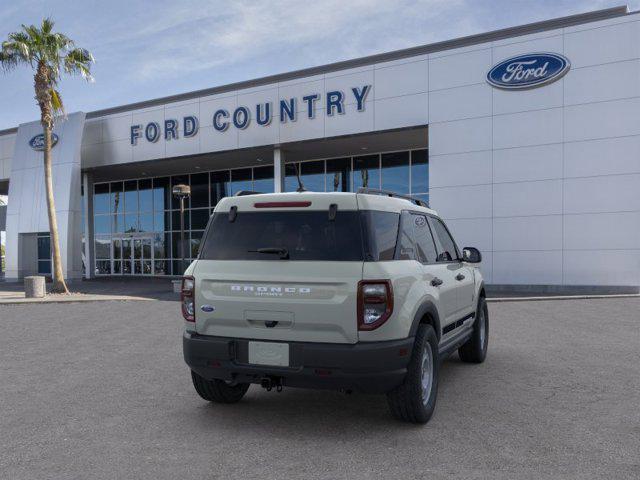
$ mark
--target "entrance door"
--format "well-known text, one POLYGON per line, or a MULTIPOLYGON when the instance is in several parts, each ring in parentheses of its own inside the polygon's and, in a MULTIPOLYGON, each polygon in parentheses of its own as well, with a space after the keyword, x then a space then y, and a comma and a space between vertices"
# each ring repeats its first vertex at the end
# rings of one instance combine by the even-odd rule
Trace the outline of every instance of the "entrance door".
POLYGON ((153 257, 152 238, 148 236, 143 237, 133 237, 133 275, 153 275, 153 257))
POLYGON ((153 275, 153 241, 151 235, 146 234, 144 235, 137 235, 117 237, 113 237, 112 244, 113 272, 116 275, 153 275))

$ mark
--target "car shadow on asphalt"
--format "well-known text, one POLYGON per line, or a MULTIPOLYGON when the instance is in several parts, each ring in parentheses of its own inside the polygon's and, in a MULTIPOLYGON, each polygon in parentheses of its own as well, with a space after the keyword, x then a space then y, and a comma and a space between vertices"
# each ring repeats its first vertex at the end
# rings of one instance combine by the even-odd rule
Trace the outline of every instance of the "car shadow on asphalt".
MULTIPOLYGON (((351 436, 353 440, 361 439, 365 431, 369 433, 383 433, 388 430, 401 428, 412 429, 421 426, 401 422, 395 419, 389 411, 385 395, 378 395, 355 393, 350 394, 328 390, 316 390, 292 388, 286 388, 281 392, 272 391, 268 392, 257 385, 252 385, 245 397, 238 404, 226 405, 203 402, 189 413, 192 422, 201 433, 223 429, 245 429, 256 432, 267 428, 273 435, 309 435, 309 431, 324 435, 340 432, 341 440, 351 436)), ((442 362, 440 379, 440 397, 447 384, 458 381, 457 377, 464 375, 464 369, 469 367, 459 360, 456 354, 442 362)), ((440 398, 438 403, 446 401, 440 398)))

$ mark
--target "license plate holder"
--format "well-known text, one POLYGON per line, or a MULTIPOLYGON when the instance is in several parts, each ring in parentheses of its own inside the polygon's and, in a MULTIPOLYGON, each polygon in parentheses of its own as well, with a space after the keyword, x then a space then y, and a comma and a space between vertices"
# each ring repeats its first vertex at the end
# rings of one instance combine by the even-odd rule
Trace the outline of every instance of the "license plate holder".
POLYGON ((289 367, 289 343, 273 342, 268 342, 248 341, 248 364, 289 367))

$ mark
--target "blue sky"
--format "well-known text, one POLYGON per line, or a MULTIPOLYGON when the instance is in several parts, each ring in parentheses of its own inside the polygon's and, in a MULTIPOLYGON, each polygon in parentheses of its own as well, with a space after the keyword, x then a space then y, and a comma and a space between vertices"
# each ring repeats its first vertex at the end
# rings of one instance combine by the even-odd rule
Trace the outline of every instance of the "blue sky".
MULTIPOLYGON (((89 111, 298 69, 566 15, 619 5, 622 0, 356 0, 272 1, 163 0, 145 1, 101 0, 27 1, 13 0, 0 2, 0 37, 3 41, 9 32, 17 30, 22 23, 37 23, 44 16, 51 16, 57 21, 57 29, 75 39, 77 44, 92 51, 97 61, 94 67, 95 83, 87 84, 79 79, 63 80, 61 90, 67 111, 89 111)), ((0 70, 0 129, 16 126, 20 123, 38 119, 38 113, 33 96, 31 73, 25 68, 5 74, 0 70)), ((632 11, 640 7, 640 0, 626 2, 632 11)))

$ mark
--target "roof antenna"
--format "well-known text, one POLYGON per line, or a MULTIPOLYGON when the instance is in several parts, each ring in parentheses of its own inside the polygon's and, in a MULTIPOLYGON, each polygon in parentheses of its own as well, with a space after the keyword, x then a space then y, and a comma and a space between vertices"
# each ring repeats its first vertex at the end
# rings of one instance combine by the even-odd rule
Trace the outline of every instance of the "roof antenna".
POLYGON ((300 174, 300 170, 297 162, 295 162, 294 165, 297 180, 298 184, 298 188, 297 188, 296 192, 302 192, 307 191, 301 179, 300 174))

